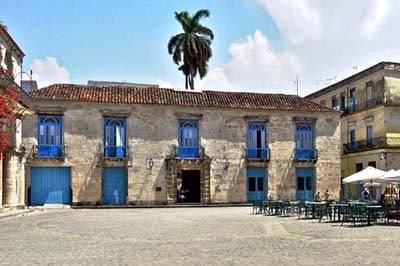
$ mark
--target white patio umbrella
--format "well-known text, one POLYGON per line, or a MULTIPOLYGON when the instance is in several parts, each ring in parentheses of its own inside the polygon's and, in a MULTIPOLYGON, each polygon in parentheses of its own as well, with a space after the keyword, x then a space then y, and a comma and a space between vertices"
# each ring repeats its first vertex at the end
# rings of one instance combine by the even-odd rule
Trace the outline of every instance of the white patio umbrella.
POLYGON ((368 182, 372 183, 372 181, 376 180, 382 177, 386 172, 375 168, 371 166, 367 167, 361 171, 347 177, 342 180, 344 184, 349 183, 364 182, 368 182))
POLYGON ((391 185, 391 193, 390 197, 392 198, 393 194, 392 193, 393 189, 393 185, 397 185, 400 184, 400 170, 396 170, 392 169, 385 174, 377 180, 377 182, 391 185))
MULTIPOLYGON (((376 182, 372 183, 373 188, 374 187, 378 187, 382 185, 382 183, 379 183, 376 182)), ((365 187, 369 188, 371 185, 371 183, 367 182, 369 183, 365 183, 364 182, 363 187, 365 187)))
POLYGON ((396 184, 400 184, 400 170, 397 170, 391 169, 382 176, 377 180, 376 181, 380 183, 392 184, 392 185, 396 184))

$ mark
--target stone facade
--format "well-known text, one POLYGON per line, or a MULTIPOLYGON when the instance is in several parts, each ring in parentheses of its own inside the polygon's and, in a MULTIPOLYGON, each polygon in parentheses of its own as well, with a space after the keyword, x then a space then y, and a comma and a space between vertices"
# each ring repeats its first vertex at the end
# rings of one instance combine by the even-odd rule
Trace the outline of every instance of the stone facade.
POLYGON ((0 84, 3 85, 11 86, 17 89, 19 96, 19 101, 17 109, 15 112, 15 123, 6 128, 9 140, 9 144, 4 156, 3 160, 0 160, 0 205, 14 207, 25 204, 25 181, 24 150, 21 150, 21 135, 22 131, 21 122, 25 114, 29 113, 28 108, 28 95, 22 90, 18 84, 21 78, 22 72, 22 62, 24 57, 24 53, 18 45, 13 39, 5 26, 0 23, 0 71, 0 84), (6 51, 11 52, 11 64, 6 58, 6 51), (3 73, 3 69, 13 73, 3 73))
MULTIPOLYGON (((315 167, 315 191, 323 191, 328 188, 334 197, 338 197, 340 189, 340 118, 337 112, 295 112, 244 110, 151 105, 133 105, 43 100, 35 100, 32 107, 38 113, 62 112, 63 116, 63 141, 65 145, 65 156, 62 160, 33 158, 27 166, 25 188, 27 193, 30 183, 30 166, 66 166, 71 167, 72 178, 73 204, 95 205, 103 203, 102 192, 102 170, 104 166, 122 166, 127 168, 127 204, 169 204, 177 202, 177 179, 182 170, 199 170, 201 174, 201 204, 247 202, 246 175, 246 167, 260 166, 267 168, 268 197, 284 199, 296 198, 296 186, 295 173, 296 167, 315 167), (127 137, 130 152, 125 160, 109 161, 103 159, 99 148, 103 141, 103 118, 105 114, 123 115, 127 117, 127 137), (204 149, 204 154, 195 160, 178 158, 173 154, 178 144, 178 120, 182 115, 186 117, 198 117, 200 126, 200 144, 204 149), (247 127, 247 121, 259 118, 267 119, 267 140, 271 153, 270 161, 256 162, 248 160, 245 155, 247 127), (298 162, 294 159, 295 137, 295 118, 311 118, 315 124, 315 141, 318 152, 318 160, 311 162, 298 162), (154 165, 150 171, 147 163, 152 158, 154 165), (229 160, 229 167, 224 169, 224 160, 229 160)), ((23 120, 23 144, 27 147, 37 144, 37 115, 30 115, 23 120)))

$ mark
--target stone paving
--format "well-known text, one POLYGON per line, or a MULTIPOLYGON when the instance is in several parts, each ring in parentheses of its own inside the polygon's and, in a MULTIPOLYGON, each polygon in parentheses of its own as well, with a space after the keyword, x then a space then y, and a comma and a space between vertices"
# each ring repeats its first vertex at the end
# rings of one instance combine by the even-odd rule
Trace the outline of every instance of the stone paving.
POLYGON ((294 217, 286 218, 252 215, 250 207, 233 207, 229 208, 184 208, 140 209, 74 209, 36 211, 19 216, 0 219, 0 265, 7 265, 231 265, 394 265, 400 260, 400 225, 384 226, 379 225, 357 228, 328 223, 319 223, 313 220, 298 220, 294 217))

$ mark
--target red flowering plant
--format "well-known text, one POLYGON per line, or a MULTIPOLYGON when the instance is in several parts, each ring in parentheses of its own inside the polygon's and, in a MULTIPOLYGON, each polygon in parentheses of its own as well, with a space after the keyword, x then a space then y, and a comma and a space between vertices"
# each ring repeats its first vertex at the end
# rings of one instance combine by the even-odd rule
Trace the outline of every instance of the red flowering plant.
POLYGON ((18 107, 18 90, 14 87, 6 84, 0 83, 0 160, 2 160, 2 154, 5 153, 9 143, 9 134, 11 129, 14 122, 14 115, 18 107))

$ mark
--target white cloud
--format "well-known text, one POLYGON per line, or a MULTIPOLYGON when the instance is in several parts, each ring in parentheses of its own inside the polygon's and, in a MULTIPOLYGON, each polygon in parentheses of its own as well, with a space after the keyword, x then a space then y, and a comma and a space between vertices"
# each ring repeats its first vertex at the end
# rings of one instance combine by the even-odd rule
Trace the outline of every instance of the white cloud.
POLYGON ((274 20, 278 27, 283 33, 289 42, 298 43, 303 41, 306 39, 315 39, 319 37, 321 33, 321 27, 320 14, 314 5, 310 1, 304 0, 255 0, 267 10, 274 20))
POLYGON ((375 9, 369 10, 372 11, 368 15, 364 23, 363 29, 365 34, 369 36, 373 34, 378 27, 383 23, 389 11, 389 4, 387 0, 377 0, 376 2, 375 9))
POLYGON ((56 83, 69 83, 69 79, 70 75, 69 71, 66 68, 59 65, 56 58, 47 56, 45 60, 35 59, 30 67, 33 71, 33 77, 38 83, 39 88, 40 88, 56 83))
MULTIPOLYGON (((336 82, 355 73, 353 66, 357 66, 360 71, 381 61, 400 61, 400 52, 398 46, 400 35, 396 34, 396 25, 400 25, 400 0, 394 0, 328 0, 324 1, 312 0, 291 1, 287 0, 252 0, 257 4, 263 7, 273 19, 285 41, 284 49, 285 53, 290 55, 298 60, 304 72, 299 77, 300 94, 305 95, 321 88, 316 86, 317 81, 336 77, 336 82)), ((287 80, 285 88, 293 86, 293 78, 287 80)), ((284 56, 276 58, 277 63, 281 60, 288 61, 284 56)))
POLYGON ((232 90, 232 85, 228 79, 226 75, 225 70, 223 67, 219 66, 215 66, 210 69, 208 74, 207 75, 203 80, 199 80, 195 81, 195 87, 197 88, 211 90, 225 91, 229 91, 232 90))
POLYGON ((271 47, 266 36, 260 30, 256 30, 252 35, 247 36, 245 40, 240 40, 231 44, 229 51, 231 58, 227 63, 212 68, 204 80, 199 83, 196 87, 203 87, 208 89, 225 90, 238 90, 270 92, 276 92, 277 88, 287 87, 289 81, 293 83, 294 77, 302 72, 302 66, 297 57, 289 52, 277 52, 271 47))
POLYGON ((158 83, 159 87, 164 88, 173 88, 173 86, 171 82, 166 81, 162 79, 157 79, 156 82, 157 85, 158 83))

